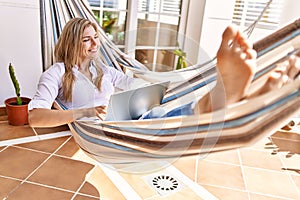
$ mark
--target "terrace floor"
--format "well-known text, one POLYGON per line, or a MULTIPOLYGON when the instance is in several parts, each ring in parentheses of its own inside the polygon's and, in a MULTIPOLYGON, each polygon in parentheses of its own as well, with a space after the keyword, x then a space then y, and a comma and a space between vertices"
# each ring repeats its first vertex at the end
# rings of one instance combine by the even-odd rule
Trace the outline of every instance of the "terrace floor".
POLYGON ((110 167, 96 162, 79 149, 72 136, 67 126, 63 126, 50 129, 34 129, 28 126, 12 126, 8 124, 3 108, 0 112, 0 199, 27 200, 41 199, 45 200, 70 199, 80 200, 107 199, 117 200, 128 199, 132 200, 139 199, 155 200, 160 199, 184 199, 259 200, 275 200, 300 199, 300 126, 295 126, 290 131, 290 127, 283 128, 270 136, 261 140, 254 145, 239 149, 217 153, 213 153, 201 158, 197 157, 180 158, 175 162, 159 170, 146 173, 130 173, 114 170, 110 167))

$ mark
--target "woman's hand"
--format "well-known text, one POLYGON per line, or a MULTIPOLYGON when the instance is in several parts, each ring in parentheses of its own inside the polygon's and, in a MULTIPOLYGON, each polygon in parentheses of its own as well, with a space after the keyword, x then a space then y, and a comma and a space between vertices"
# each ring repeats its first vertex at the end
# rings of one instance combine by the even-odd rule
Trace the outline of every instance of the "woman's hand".
POLYGON ((76 116, 75 119, 79 119, 85 117, 97 117, 102 120, 104 120, 105 119, 107 107, 105 106, 96 106, 98 107, 84 108, 76 110, 74 110, 75 116, 76 116))
POLYGON ((107 111, 107 107, 105 106, 97 106, 99 107, 95 107, 96 115, 97 117, 103 121, 105 118, 107 111))

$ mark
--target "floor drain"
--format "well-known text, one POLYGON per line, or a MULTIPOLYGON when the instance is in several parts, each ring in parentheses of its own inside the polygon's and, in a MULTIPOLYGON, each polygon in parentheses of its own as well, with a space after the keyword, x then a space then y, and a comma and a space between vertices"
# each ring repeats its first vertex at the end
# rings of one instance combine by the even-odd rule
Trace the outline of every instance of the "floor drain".
POLYGON ((173 176, 172 175, 162 174, 157 174, 153 175, 147 176, 147 180, 150 186, 154 189, 161 195, 166 195, 168 194, 177 192, 183 188, 183 186, 181 182, 173 176))
POLYGON ((176 189, 178 186, 179 185, 177 180, 174 178, 167 175, 160 175, 158 176, 153 178, 152 183, 155 187, 161 190, 167 190, 165 191, 171 190, 171 191, 176 189))

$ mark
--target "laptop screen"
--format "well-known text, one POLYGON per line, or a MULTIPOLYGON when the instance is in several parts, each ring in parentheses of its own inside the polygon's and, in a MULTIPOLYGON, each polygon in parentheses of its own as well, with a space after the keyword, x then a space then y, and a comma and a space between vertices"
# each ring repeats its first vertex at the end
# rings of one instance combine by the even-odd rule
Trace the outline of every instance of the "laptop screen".
POLYGON ((143 114, 147 111, 156 106, 160 105, 170 81, 166 81, 168 82, 157 83, 134 89, 135 90, 129 90, 113 94, 110 99, 110 101, 107 110, 105 121, 114 121, 131 120, 135 120, 139 118, 143 114))

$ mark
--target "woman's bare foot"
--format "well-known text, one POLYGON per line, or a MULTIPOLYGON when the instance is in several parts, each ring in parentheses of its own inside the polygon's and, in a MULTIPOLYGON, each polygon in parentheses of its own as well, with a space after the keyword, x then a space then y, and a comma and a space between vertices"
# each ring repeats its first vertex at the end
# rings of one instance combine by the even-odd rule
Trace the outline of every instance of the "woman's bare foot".
POLYGON ((250 85, 256 69, 256 51, 252 49, 252 44, 240 33, 236 26, 230 24, 225 30, 222 36, 222 40, 221 44, 217 53, 217 82, 215 88, 209 93, 202 98, 198 101, 198 105, 195 106, 195 114, 199 113, 210 112, 224 107, 230 104, 238 101, 245 97, 250 85))
POLYGON ((223 84, 225 92, 226 105, 236 102, 240 100, 246 96, 248 90, 256 70, 256 51, 252 49, 252 44, 239 32, 236 26, 232 25, 225 29, 222 38, 222 42, 218 51, 217 56, 217 69, 218 75, 217 84, 223 84))

